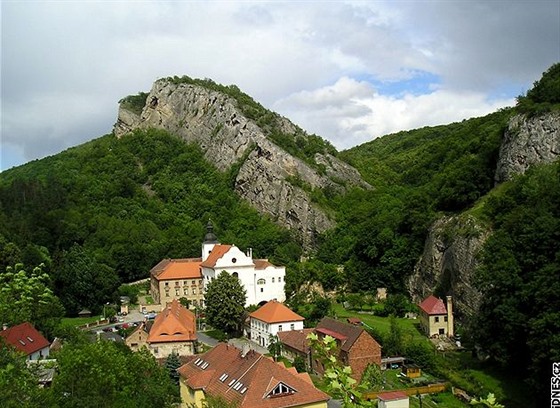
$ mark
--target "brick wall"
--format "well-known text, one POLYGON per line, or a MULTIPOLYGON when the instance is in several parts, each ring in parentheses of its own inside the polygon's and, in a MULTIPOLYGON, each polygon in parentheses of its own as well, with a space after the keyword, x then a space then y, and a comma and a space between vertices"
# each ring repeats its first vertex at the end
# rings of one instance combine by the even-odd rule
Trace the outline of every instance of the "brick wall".
POLYGON ((381 346, 365 331, 363 331, 354 343, 349 351, 348 356, 347 354, 348 364, 352 369, 352 377, 358 381, 360 381, 363 373, 369 364, 374 364, 381 365, 381 346))

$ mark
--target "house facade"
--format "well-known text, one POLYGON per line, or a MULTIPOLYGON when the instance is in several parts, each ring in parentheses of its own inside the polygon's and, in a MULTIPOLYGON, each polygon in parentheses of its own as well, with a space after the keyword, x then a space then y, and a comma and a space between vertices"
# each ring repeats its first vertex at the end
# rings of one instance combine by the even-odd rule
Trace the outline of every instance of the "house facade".
POLYGON ((285 407, 304 408, 326 408, 330 396, 315 388, 308 373, 299 373, 293 368, 286 368, 282 363, 278 363, 253 350, 244 352, 231 345, 224 343, 219 343, 216 347, 185 364, 178 369, 180 376, 180 390, 182 402, 181 406, 186 408, 194 405, 198 408, 203 408, 203 401, 207 396, 220 397, 230 406, 235 406, 239 408, 281 408, 285 407))
POLYGON ((292 361, 297 357, 301 357, 305 362, 307 370, 311 368, 311 355, 308 337, 308 335, 314 332, 313 328, 278 332, 277 335, 279 340, 282 344, 282 356, 292 361))
POLYGON ((150 274, 150 287, 152 296, 155 303, 164 305, 175 299, 178 300, 182 298, 188 299, 190 308, 203 307, 204 292, 203 285, 203 279, 200 265, 203 259, 199 258, 190 258, 186 259, 164 259, 151 269, 150 274))
MULTIPOLYGON (((320 340, 327 336, 333 337, 336 341, 338 352, 337 358, 342 365, 351 367, 352 371, 352 378, 360 381, 364 372, 369 364, 381 365, 381 347, 377 341, 367 332, 361 327, 346 323, 328 317, 324 317, 315 328, 315 332, 320 340)), ((311 355, 313 370, 321 375, 324 373, 324 367, 321 362, 316 359, 311 355)))
POLYGON ((25 322, 18 325, 4 328, 0 333, 0 337, 2 337, 6 343, 27 356, 27 360, 36 360, 48 358, 50 350, 50 343, 40 332, 36 330, 32 324, 28 322, 25 322))
POLYGON ((446 336, 450 337, 454 337, 454 323, 452 307, 452 300, 451 296, 447 296, 447 308, 442 300, 432 295, 430 295, 419 304, 419 308, 420 312, 419 316, 420 320, 420 325, 428 337, 446 336))
POLYGON ((125 343, 135 352, 145 346, 155 358, 164 358, 173 353, 182 356, 189 356, 195 354, 197 340, 195 315, 189 310, 182 306, 177 300, 172 300, 165 308, 153 321, 142 324, 125 339, 125 343))
POLYGON ((276 336, 279 332, 302 330, 303 326, 304 318, 291 310, 283 304, 275 300, 271 300, 249 315, 250 325, 250 339, 266 349, 269 346, 271 337, 276 336))
POLYGON ((202 244, 202 258, 172 259, 164 259, 151 270, 150 277, 151 296, 157 304, 164 305, 174 299, 185 297, 189 300, 191 308, 204 306, 204 292, 207 285, 223 271, 238 278, 241 284, 245 288, 247 297, 245 306, 254 305, 271 300, 277 300, 281 302, 285 300, 284 288, 285 274, 285 266, 275 266, 266 259, 253 259, 251 248, 245 253, 234 245, 223 245, 219 243, 216 236, 213 232, 212 224, 208 222, 207 231, 202 244))
POLYGON ((377 397, 378 399, 378 408, 409 408, 409 398, 407 394, 401 391, 391 391, 387 392, 379 393, 377 397))

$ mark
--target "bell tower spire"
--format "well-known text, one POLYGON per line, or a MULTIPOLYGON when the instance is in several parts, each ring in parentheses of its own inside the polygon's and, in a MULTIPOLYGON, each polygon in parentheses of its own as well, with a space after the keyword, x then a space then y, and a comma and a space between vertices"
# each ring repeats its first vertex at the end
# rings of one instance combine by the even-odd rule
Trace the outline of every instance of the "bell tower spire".
POLYGON ((213 231, 213 225, 210 219, 206 227, 206 233, 204 237, 204 240, 202 244, 202 261, 204 262, 208 257, 215 245, 219 244, 217 237, 213 231))

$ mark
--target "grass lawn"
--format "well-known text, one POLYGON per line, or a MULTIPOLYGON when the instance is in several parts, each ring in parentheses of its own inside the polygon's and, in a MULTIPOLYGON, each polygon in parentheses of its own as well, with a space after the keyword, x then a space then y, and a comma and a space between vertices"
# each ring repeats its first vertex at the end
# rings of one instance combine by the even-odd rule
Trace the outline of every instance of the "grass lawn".
POLYGON ((228 337, 227 334, 222 331, 218 329, 215 329, 211 330, 203 331, 205 332, 203 333, 219 341, 227 341, 228 337))
MULTIPOLYGON (((422 408, 438 408, 442 407, 451 408, 462 408, 472 406, 463 402, 457 398, 450 392, 435 394, 427 395, 421 395, 420 397, 422 400, 422 408)), ((415 396, 410 396, 410 408, 420 408, 420 402, 419 398, 415 396)))
MULTIPOLYGON (((344 319, 350 317, 354 317, 359 318, 362 322, 378 331, 382 334, 388 334, 390 330, 390 319, 387 317, 382 317, 367 313, 361 313, 357 311, 344 309, 342 305, 334 302, 333 306, 333 310, 337 318, 344 319)), ((397 323, 401 327, 404 337, 411 336, 412 340, 419 341, 428 342, 428 340, 424 334, 419 330, 419 320, 417 319, 396 318, 397 323)))
POLYGON ((61 319, 61 325, 66 327, 69 326, 78 326, 86 324, 95 322, 102 319, 102 316, 93 316, 91 317, 77 317, 73 318, 65 317, 61 319))

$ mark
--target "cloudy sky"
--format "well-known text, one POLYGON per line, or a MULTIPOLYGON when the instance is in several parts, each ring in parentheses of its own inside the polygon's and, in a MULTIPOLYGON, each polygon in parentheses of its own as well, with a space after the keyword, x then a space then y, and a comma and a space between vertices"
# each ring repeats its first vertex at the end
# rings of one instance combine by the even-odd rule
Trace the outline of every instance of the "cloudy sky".
POLYGON ((515 97, 529 89, 547 68, 560 60, 560 0, 454 1, 288 1, 20 1, 1 0, 1 147, 0 170, 53 154, 110 132, 116 119, 119 98, 149 90, 155 79, 173 75, 209 78, 223 84, 235 84, 266 107, 284 115, 308 131, 322 136, 343 150, 388 133, 431 125, 443 124, 485 114, 515 103, 515 97))

